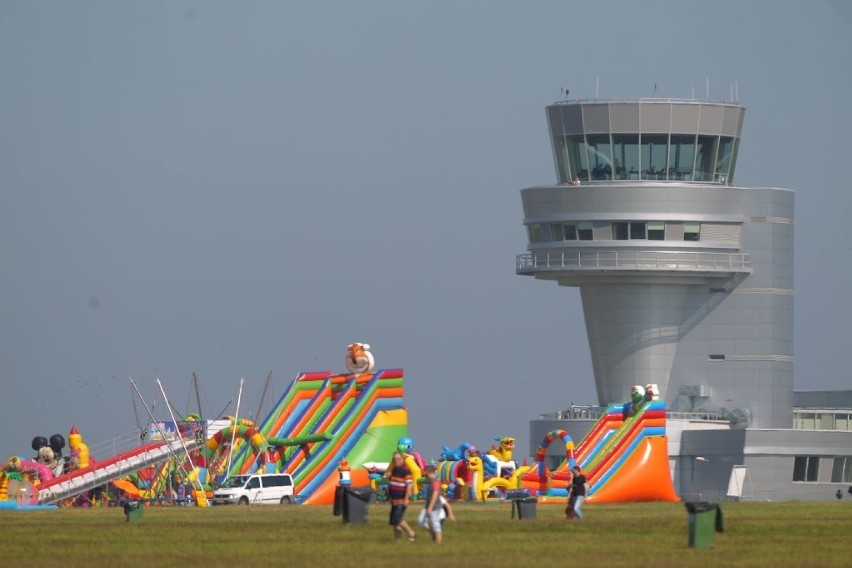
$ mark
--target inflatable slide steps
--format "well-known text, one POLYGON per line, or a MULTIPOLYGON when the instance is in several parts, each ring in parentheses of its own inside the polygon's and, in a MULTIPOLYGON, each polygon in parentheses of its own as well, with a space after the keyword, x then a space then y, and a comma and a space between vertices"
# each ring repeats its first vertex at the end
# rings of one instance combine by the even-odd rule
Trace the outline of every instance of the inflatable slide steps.
MULTIPOLYGON (((344 459, 365 434, 381 411, 388 411, 402 408, 403 379, 401 370, 379 371, 375 376, 357 395, 337 421, 337 425, 332 431, 333 436, 330 440, 316 445, 311 455, 294 479, 298 493, 310 493, 329 477, 336 477, 336 471, 340 460, 344 459)), ((396 440, 389 440, 385 455, 391 451, 396 440)), ((382 459, 379 455, 373 459, 382 459)))
POLYGON ((183 446, 179 440, 149 443, 86 467, 55 478, 38 486, 38 503, 42 505, 54 504, 130 474, 145 467, 167 460, 174 454, 184 453, 184 444, 189 452, 201 447, 201 443, 193 439, 185 439, 183 446))
MULTIPOLYGON (((395 446, 396 439, 407 432, 405 412, 402 402, 404 377, 401 369, 389 369, 363 374, 301 373, 289 386, 272 411, 261 423, 259 430, 266 440, 307 440, 289 455, 280 470, 292 474, 299 503, 308 500, 317 489, 324 488, 330 481, 337 481, 337 465, 353 451, 360 462, 386 459, 395 446), (386 433, 395 432, 392 440, 364 440, 365 435, 371 428, 386 433)), ((228 475, 253 472, 259 467, 259 446, 245 443, 242 450, 234 459, 228 475)))

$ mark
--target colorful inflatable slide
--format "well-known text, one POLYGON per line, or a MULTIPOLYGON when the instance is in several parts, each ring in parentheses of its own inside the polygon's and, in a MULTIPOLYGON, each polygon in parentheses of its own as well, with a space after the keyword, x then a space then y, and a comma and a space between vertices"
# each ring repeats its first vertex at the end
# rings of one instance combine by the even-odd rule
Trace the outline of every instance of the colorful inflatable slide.
POLYGON ((521 485, 538 495, 566 496, 570 468, 578 464, 590 482, 588 502, 667 501, 679 501, 672 482, 668 459, 665 401, 650 400, 629 409, 629 404, 611 406, 576 447, 569 435, 561 430, 549 431, 536 455, 536 467, 522 476, 521 485), (544 462, 548 446, 557 440, 565 444, 566 460, 552 473, 546 470, 544 462))
POLYGON ((386 462, 396 448, 397 440, 407 435, 407 412, 403 405, 403 373, 399 368, 359 374, 333 374, 329 372, 301 373, 289 386, 270 413, 255 430, 266 442, 243 444, 232 458, 228 476, 252 472, 262 467, 290 473, 293 477, 299 502, 329 504, 333 502, 334 490, 338 480, 338 466, 344 459, 354 467, 351 473, 353 485, 365 485, 369 483, 367 471, 359 468, 367 462, 386 462))

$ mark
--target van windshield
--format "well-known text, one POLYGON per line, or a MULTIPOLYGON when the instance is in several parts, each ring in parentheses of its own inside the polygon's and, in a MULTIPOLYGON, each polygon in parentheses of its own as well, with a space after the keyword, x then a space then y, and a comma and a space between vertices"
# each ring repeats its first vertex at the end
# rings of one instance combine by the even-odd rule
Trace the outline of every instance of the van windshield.
POLYGON ((224 487, 229 488, 242 488, 249 476, 235 476, 225 482, 224 487))

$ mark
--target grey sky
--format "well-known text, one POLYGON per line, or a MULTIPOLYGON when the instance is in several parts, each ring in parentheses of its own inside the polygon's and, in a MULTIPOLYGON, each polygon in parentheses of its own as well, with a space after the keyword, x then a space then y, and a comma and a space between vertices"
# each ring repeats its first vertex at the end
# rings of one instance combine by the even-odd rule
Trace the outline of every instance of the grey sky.
POLYGON ((379 366, 404 368, 411 435, 425 457, 466 440, 486 448, 495 435, 515 435, 522 455, 528 453, 528 420, 572 403, 597 403, 578 291, 514 275, 514 255, 526 251, 519 189, 556 180, 543 111, 567 87, 571 97, 593 98, 598 77, 601 99, 655 96, 704 98, 707 77, 712 99, 728 99, 734 80, 747 113, 736 183, 796 188, 796 389, 850 388, 848 341, 852 200, 848 179, 852 45, 852 9, 844 2, 397 2, 39 2, 2 0, 0 12, 0 410, 6 429, 0 440, 0 457, 31 454, 30 439, 78 428, 90 444, 136 429, 128 377, 135 377, 149 399, 160 376, 179 410, 187 410, 191 373, 197 372, 209 411, 219 412, 233 396, 240 376, 247 379, 246 408, 256 410, 265 376, 272 370, 276 397, 300 370, 342 370, 346 344, 369 341, 379 366))

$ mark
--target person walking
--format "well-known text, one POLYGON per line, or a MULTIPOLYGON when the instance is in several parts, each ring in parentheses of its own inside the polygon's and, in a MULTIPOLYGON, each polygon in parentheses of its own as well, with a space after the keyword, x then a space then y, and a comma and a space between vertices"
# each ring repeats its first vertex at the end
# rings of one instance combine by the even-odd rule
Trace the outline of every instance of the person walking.
POLYGON ((391 505, 389 524, 393 527, 395 540, 401 540, 403 531, 407 534, 409 542, 414 542, 416 535, 404 519, 405 512, 411 500, 413 483, 413 477, 411 471, 405 466, 404 457, 400 452, 394 452, 392 461, 385 475, 388 479, 387 487, 391 505))
POLYGON ((425 471, 428 481, 426 501, 418 519, 419 524, 432 535, 433 541, 437 544, 442 543, 442 531, 444 519, 449 515, 452 520, 456 520, 452 509, 442 495, 442 489, 440 480, 437 476, 437 467, 431 464, 426 466, 425 471))
POLYGON ((573 511, 574 517, 578 520, 583 520, 582 507, 584 500, 588 493, 589 485, 588 481, 586 477, 579 466, 575 465, 573 471, 571 494, 570 498, 573 502, 573 511))

